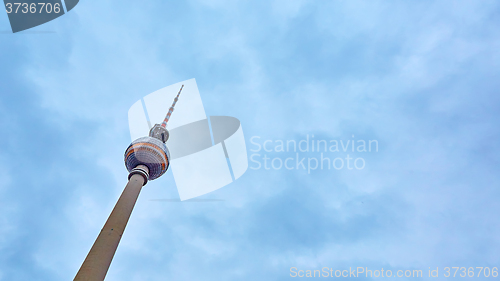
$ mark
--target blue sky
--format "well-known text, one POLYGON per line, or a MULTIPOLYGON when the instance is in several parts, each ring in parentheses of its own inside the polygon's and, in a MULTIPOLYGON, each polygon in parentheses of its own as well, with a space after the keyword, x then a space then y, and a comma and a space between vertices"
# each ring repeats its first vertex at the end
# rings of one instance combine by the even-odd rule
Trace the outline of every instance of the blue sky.
MULTIPOLYGON (((240 119, 251 156, 251 136, 260 136, 262 140, 302 140, 308 135, 324 140, 377 139, 380 145, 377 153, 355 154, 367 161, 363 170, 281 170, 250 169, 234 183, 201 198, 224 200, 207 202, 174 202, 153 200, 179 198, 171 172, 144 187, 109 271, 106 280, 289 280, 291 267, 306 269, 365 267, 372 269, 422 269, 425 277, 429 267, 500 267, 499 168, 500 4, 496 1, 206 1, 110 1, 82 1, 71 12, 49 23, 18 34, 11 34, 7 14, 0 16, 0 203, 0 280, 72 280, 125 185, 127 177, 122 154, 130 142, 126 112, 135 101, 157 89, 195 77, 208 115, 230 115, 240 119)), ((269 152, 269 158, 284 157, 283 153, 269 152)))

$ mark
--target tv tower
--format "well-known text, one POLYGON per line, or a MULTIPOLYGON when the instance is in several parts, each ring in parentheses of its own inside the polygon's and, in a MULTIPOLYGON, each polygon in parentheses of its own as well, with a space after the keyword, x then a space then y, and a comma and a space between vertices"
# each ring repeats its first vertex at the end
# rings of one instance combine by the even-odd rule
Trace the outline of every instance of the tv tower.
POLYGON ((128 183, 117 202, 109 217, 88 254, 76 276, 73 281, 102 281, 105 277, 124 231, 139 194, 142 188, 149 180, 153 180, 159 177, 165 173, 169 167, 170 157, 169 152, 165 144, 169 137, 169 133, 166 127, 184 85, 182 85, 169 110, 164 120, 161 124, 156 124, 150 129, 149 136, 139 138, 132 142, 125 152, 124 159, 126 167, 129 172, 128 183))

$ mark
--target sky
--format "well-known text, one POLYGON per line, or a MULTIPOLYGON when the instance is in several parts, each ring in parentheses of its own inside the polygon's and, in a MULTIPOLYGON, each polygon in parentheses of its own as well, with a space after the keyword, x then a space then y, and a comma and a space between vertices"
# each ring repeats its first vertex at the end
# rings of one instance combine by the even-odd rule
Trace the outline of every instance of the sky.
POLYGON ((134 102, 160 88, 195 77, 207 115, 233 116, 241 120, 249 157, 276 159, 275 165, 289 157, 319 159, 321 152, 280 152, 275 146, 277 140, 299 142, 305 138, 330 141, 377 140, 379 150, 368 152, 353 151, 323 152, 326 158, 364 158, 363 169, 273 169, 250 161, 248 171, 236 181, 195 201, 180 202, 171 171, 144 186, 105 280, 292 280, 290 268, 315 270, 325 267, 342 270, 359 267, 375 270, 423 270, 424 279, 441 279, 445 267, 500 267, 500 168, 498 143, 500 136, 500 3, 496 1, 330 1, 308 0, 235 1, 223 0, 151 1, 81 1, 72 11, 54 21, 12 35, 6 12, 0 15, 0 281, 73 279, 128 180, 122 156, 131 140, 128 128, 127 111, 134 102), (439 269, 439 278, 428 278, 428 269, 439 269), (268 139, 268 151, 254 151, 268 139))

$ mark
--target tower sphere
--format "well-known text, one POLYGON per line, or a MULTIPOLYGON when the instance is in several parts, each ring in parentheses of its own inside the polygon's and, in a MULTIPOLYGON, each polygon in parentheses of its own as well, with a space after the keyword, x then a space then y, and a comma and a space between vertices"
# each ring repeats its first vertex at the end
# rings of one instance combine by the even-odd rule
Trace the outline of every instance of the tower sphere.
POLYGON ((156 138, 148 136, 136 139, 130 145, 125 152, 124 159, 127 170, 130 172, 139 165, 144 165, 148 167, 149 171, 148 179, 153 180, 164 174, 168 168, 170 160, 170 155, 165 143, 156 138))

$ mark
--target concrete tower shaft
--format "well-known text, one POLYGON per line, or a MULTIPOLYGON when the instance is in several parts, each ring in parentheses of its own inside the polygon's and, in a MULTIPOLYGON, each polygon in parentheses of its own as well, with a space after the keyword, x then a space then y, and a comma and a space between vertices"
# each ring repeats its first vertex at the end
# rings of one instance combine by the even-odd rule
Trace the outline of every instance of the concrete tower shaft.
POLYGON ((74 280, 77 281, 100 281, 104 280, 128 221, 142 187, 145 183, 148 175, 148 167, 140 165, 129 174, 129 181, 101 231, 83 263, 74 280))

